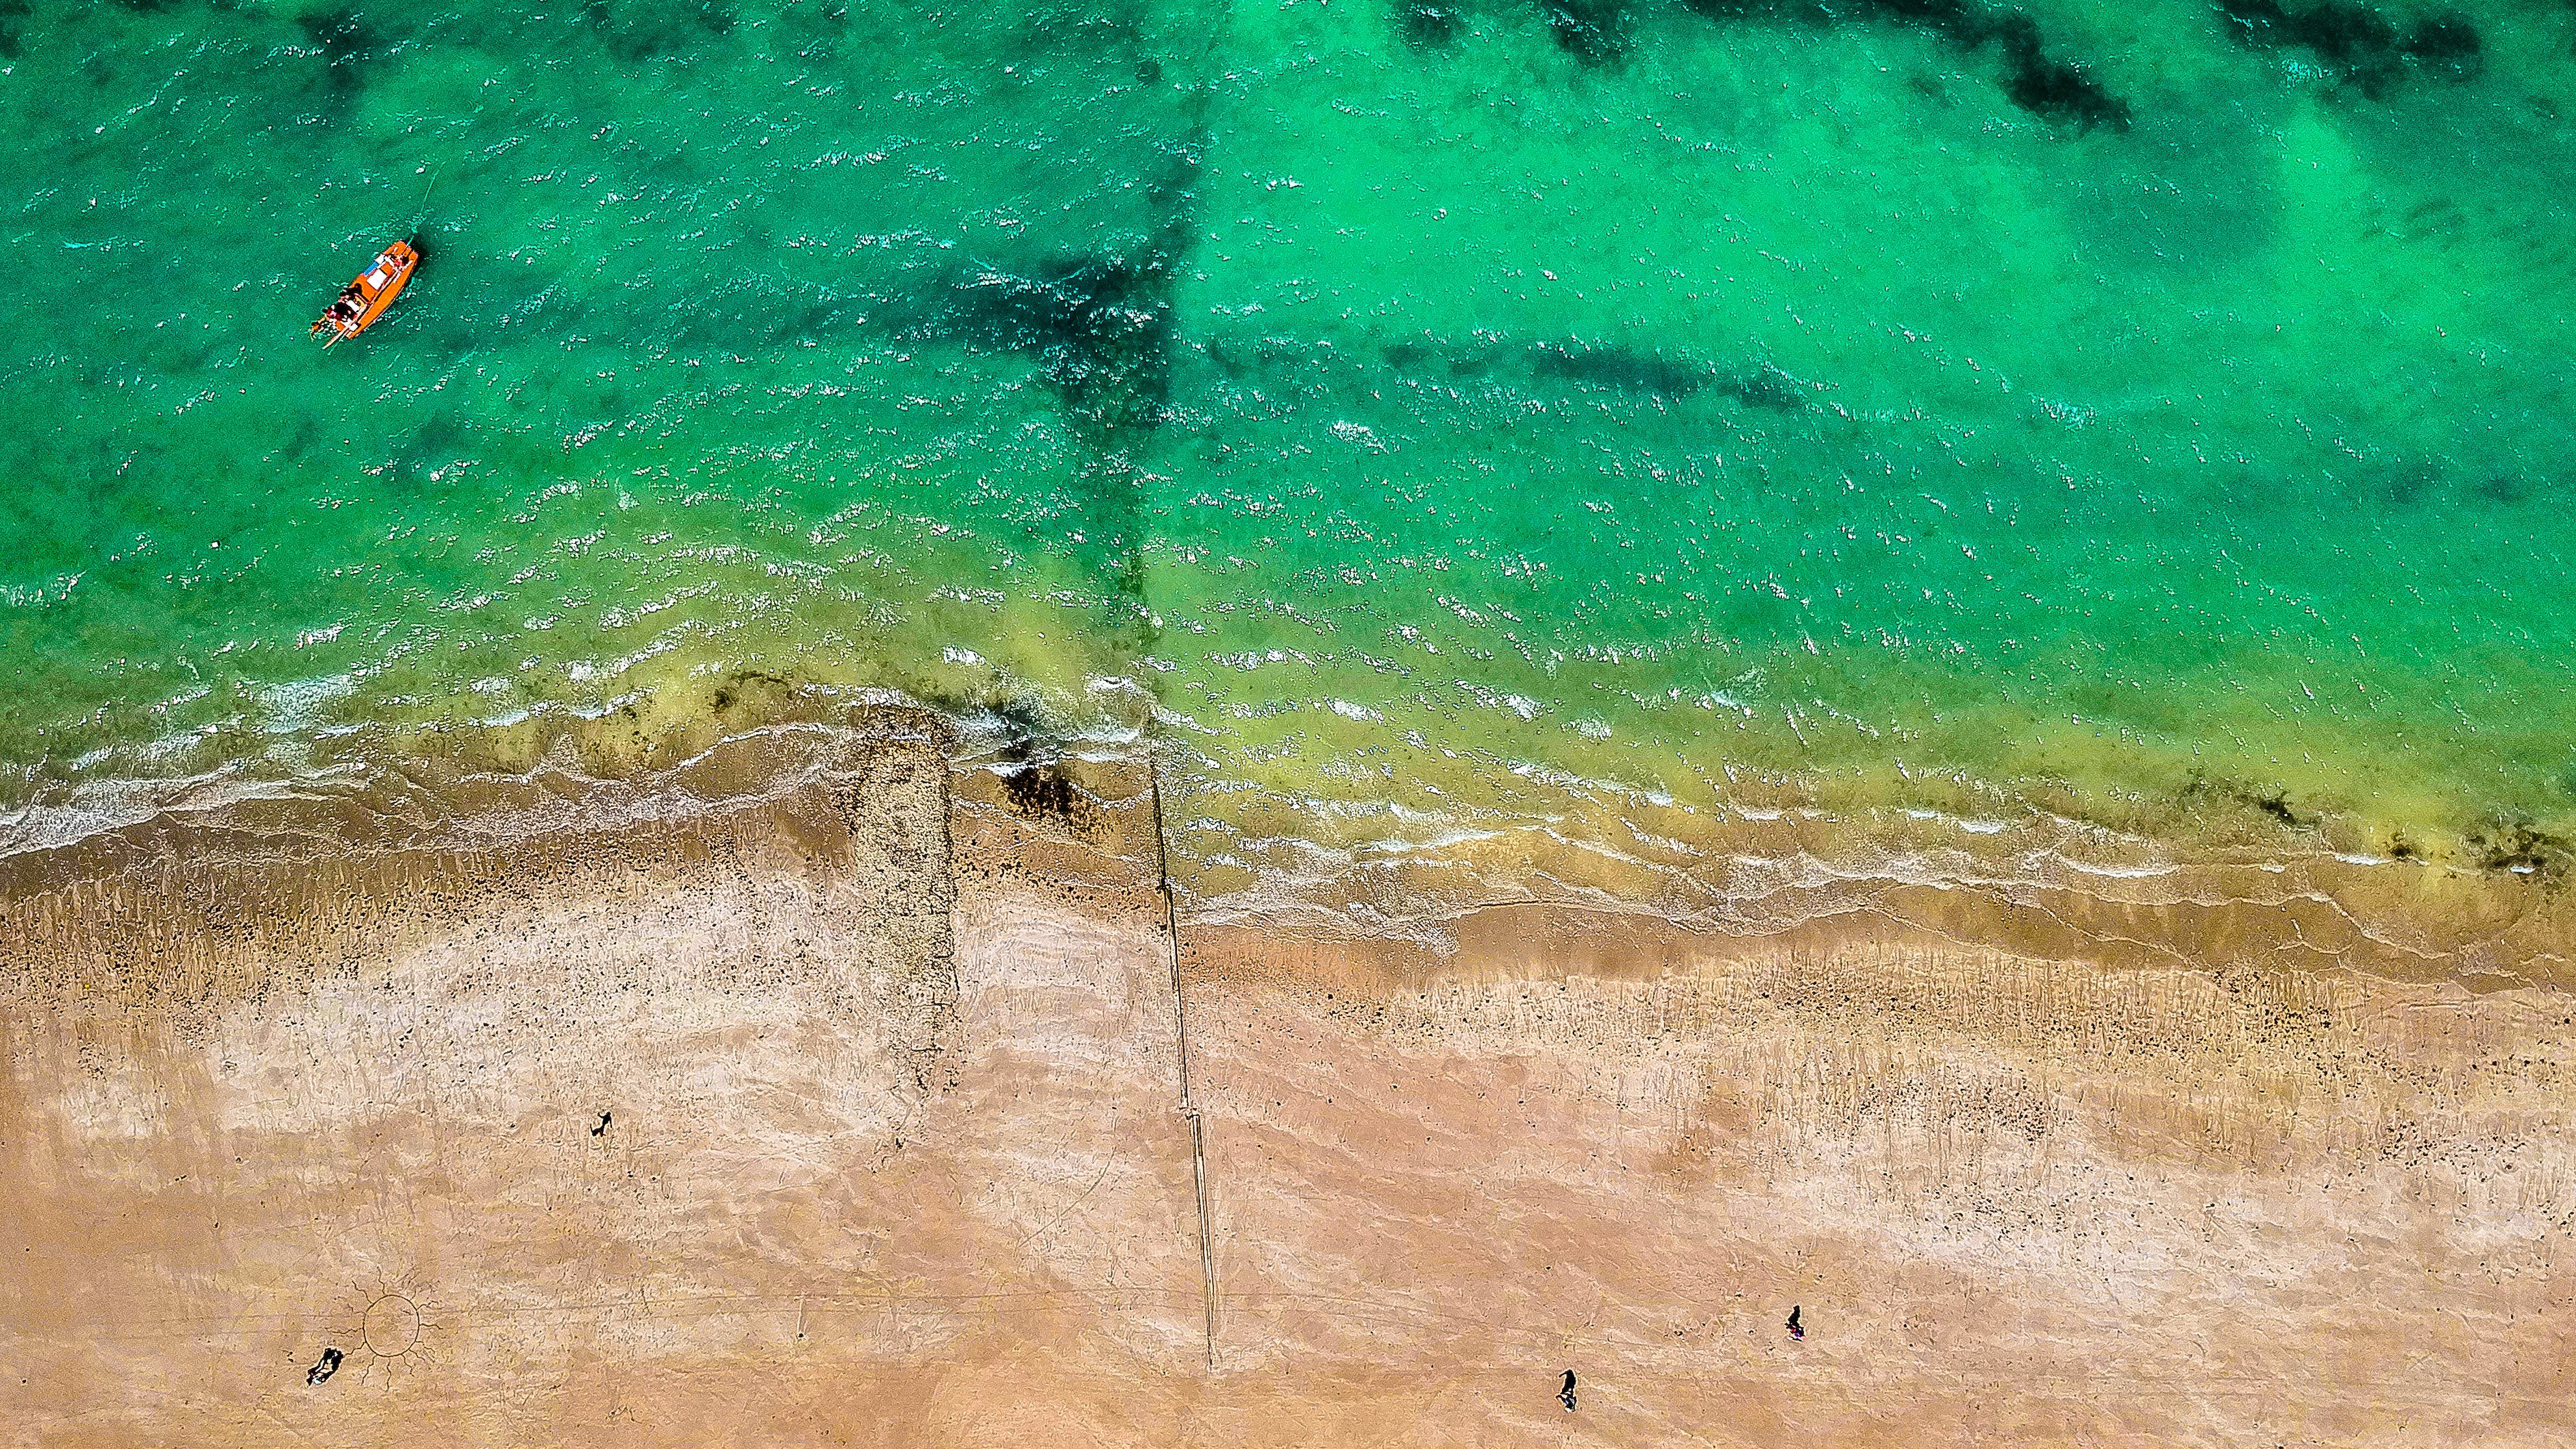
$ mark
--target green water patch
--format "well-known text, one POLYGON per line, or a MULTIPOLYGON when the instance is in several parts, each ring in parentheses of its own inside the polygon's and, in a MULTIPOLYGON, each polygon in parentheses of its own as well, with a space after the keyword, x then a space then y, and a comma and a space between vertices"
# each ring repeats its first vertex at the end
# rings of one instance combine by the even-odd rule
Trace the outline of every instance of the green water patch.
POLYGON ((2026 805, 2167 835, 2275 828, 2525 868, 2576 823, 2568 510, 2576 218, 2565 199, 2576 16, 2516 6, 1636 3, 1062 5, 967 15, 911 5, 617 0, 405 10, 321 4, 54 6, 0 12, 0 116, 25 143, 0 164, 0 366, 14 414, 0 445, 0 661, 15 684, 0 743, 13 808, 125 779, 358 758, 365 742, 701 697, 737 674, 894 691, 1079 733, 1128 721, 1143 680, 1194 763, 1177 785, 1212 859, 1230 827, 1333 836, 1359 808, 1401 802, 1430 823, 1545 817, 1594 784, 1684 800, 1992 813, 2026 805), (302 324, 384 242, 409 234, 429 257, 412 292, 360 342, 320 353, 302 324))

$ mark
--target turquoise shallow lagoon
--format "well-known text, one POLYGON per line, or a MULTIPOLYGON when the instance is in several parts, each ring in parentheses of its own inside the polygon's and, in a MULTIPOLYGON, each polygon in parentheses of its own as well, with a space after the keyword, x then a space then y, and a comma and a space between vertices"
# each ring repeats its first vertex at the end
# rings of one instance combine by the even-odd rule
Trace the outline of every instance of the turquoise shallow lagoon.
POLYGON ((2576 826, 2576 396, 2576 10, 2545 5, 1774 3, 1056 5, 971 11, 817 0, 384 5, 27 2, 0 6, 0 671, 0 797, 19 845, 54 839, 185 781, 276 785, 389 771, 418 741, 638 706, 683 713, 749 673, 833 690, 885 689, 1062 741, 1158 726, 1185 754, 1180 843, 1215 877, 1256 870, 1266 842, 1439 841, 1630 799, 1980 818, 2036 809, 2174 840, 2276 827, 2347 849, 2554 871, 2576 826), (326 355, 304 323, 384 241, 417 234, 428 261, 387 321, 326 355))

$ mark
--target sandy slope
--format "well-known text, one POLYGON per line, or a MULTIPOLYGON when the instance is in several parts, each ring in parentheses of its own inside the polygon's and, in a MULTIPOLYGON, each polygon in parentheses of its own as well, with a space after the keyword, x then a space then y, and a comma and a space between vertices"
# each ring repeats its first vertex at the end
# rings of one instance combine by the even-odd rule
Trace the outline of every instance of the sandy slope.
POLYGON ((920 746, 885 746, 804 790, 724 813, 496 848, 234 871, 185 864, 18 894, 0 1096, 0 1427, 26 1444, 1633 1443, 2563 1443, 2573 1434, 2576 1009, 2564 995, 2238 966, 2154 969, 1968 952, 1917 937, 1723 940, 1545 906, 1461 922, 1456 956, 1184 924, 1188 1097, 1203 1115, 1210 1284, 1184 1098, 1174 959, 1136 822, 1114 811, 1030 819, 920 746))

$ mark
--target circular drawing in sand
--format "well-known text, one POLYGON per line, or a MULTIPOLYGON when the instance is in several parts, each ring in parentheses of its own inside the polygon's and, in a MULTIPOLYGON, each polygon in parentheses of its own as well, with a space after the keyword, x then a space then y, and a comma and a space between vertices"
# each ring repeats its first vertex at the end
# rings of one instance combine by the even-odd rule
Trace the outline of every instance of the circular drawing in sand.
POLYGON ((412 1299, 402 1293, 388 1293, 374 1299, 366 1308, 361 1336, 369 1351, 380 1358, 395 1358, 410 1352, 418 1344, 421 1334, 421 1320, 418 1308, 412 1299))

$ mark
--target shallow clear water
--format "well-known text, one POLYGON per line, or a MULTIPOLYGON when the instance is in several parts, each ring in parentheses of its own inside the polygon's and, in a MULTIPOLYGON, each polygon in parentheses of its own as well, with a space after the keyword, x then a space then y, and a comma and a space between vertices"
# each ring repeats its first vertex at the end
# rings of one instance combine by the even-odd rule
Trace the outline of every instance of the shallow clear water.
POLYGON ((1593 780, 1699 801, 1741 797, 1992 813, 2031 803, 2183 835, 2195 813, 2269 811, 2371 847, 2576 818, 2576 591, 2568 586, 2576 360, 2576 12, 2522 3, 2411 10, 2033 4, 2025 31, 1975 7, 1757 4, 1066 6, 978 14, 881 4, 66 5, 0 12, 0 378, 0 664, 12 682, 0 743, 8 807, 72 807, 123 780, 306 770, 416 727, 586 711, 751 670, 964 706, 1011 702, 1063 732, 1135 715, 1113 678, 1143 680, 1193 751, 1189 848, 1214 860, 1240 835, 1441 837, 1464 821, 1549 817, 1593 780), (428 259, 412 291, 359 343, 321 353, 303 324, 382 242, 417 232, 428 259))

